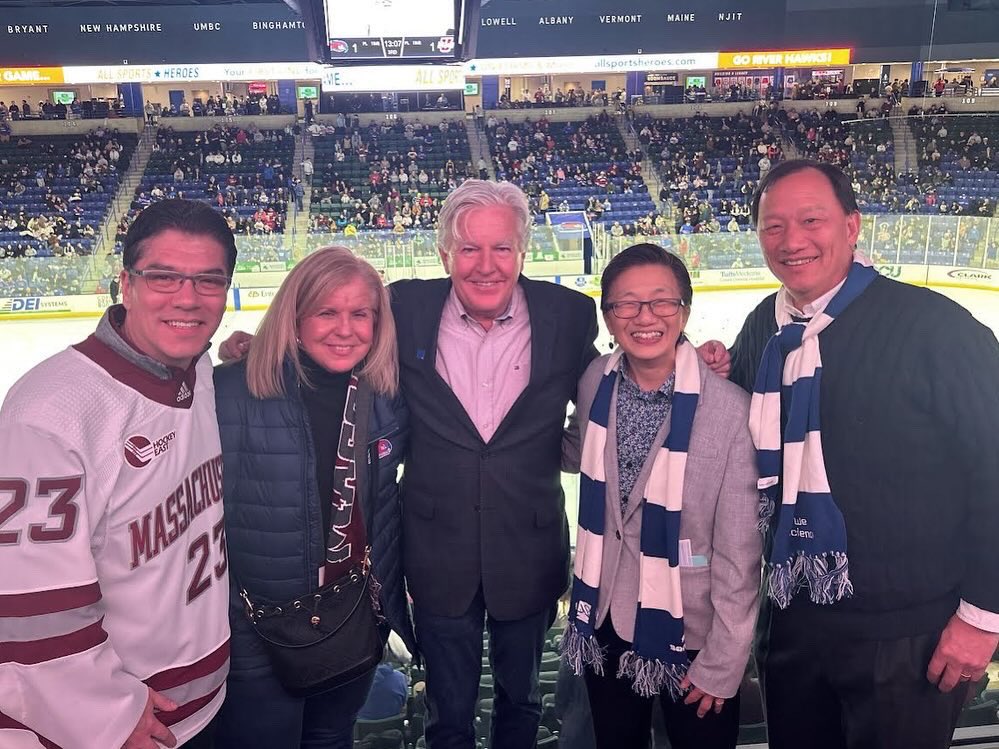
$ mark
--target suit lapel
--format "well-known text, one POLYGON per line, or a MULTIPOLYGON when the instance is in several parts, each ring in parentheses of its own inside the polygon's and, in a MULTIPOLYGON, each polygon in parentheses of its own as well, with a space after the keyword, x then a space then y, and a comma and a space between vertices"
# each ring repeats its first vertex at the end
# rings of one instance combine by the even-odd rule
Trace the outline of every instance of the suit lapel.
POLYGON ((481 442, 481 437, 471 418, 452 389, 436 370, 437 344, 443 311, 452 287, 450 280, 437 286, 435 293, 418 312, 420 316, 415 335, 417 368, 422 371, 424 378, 438 393, 442 407, 452 413, 473 438, 481 442))
POLYGON ((500 423, 493 436, 494 442, 516 417, 516 413, 523 405, 531 389, 536 387, 546 379, 551 369, 553 351, 557 336, 556 321, 543 296, 545 282, 532 281, 521 275, 519 282, 524 292, 530 321, 531 343, 531 371, 527 387, 522 391, 500 423))

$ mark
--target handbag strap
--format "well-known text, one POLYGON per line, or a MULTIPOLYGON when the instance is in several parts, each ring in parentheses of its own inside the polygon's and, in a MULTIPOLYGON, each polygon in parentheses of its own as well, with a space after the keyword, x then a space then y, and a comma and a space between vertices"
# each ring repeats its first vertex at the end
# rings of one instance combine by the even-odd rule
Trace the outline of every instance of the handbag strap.
POLYGON ((255 604, 246 588, 240 584, 238 579, 230 568, 231 574, 235 581, 244 605, 244 612, 250 622, 254 624, 261 619, 284 614, 287 609, 299 609, 310 599, 313 607, 313 626, 318 626, 318 618, 316 612, 325 594, 337 594, 346 585, 356 582, 358 576, 365 582, 360 587, 357 601, 350 607, 353 612, 369 588, 370 572, 370 546, 366 546, 361 566, 350 571, 347 575, 315 591, 281 605, 255 604))

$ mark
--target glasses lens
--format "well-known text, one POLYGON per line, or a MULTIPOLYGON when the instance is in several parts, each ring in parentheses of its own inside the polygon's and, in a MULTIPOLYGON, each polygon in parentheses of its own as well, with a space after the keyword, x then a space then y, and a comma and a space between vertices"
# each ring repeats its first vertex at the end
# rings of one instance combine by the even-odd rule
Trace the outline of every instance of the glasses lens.
POLYGON ((183 278, 181 274, 168 271, 143 271, 142 276, 151 290, 162 292, 173 292, 180 288, 183 278))
POLYGON ((210 295, 219 295, 225 293, 228 287, 229 280, 228 277, 211 274, 200 275, 194 276, 194 280, 195 290, 201 294, 210 295))
POLYGON ((667 299, 653 300, 650 304, 652 313, 660 317, 665 317, 674 316, 679 310, 680 306, 678 300, 667 299))
POLYGON ((641 304, 637 302, 620 302, 613 305, 613 310, 616 316, 622 319, 627 319, 635 317, 639 314, 641 304))

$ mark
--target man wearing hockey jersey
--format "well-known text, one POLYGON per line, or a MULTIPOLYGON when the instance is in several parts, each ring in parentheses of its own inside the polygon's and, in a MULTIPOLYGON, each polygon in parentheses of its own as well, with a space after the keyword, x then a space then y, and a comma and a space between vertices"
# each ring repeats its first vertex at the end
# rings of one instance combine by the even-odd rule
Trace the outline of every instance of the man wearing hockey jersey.
POLYGON ((120 280, 123 304, 109 307, 93 335, 36 366, 12 387, 0 411, 0 743, 6 749, 41 746, 68 749, 150 749, 185 745, 190 749, 211 746, 211 721, 223 701, 228 664, 228 588, 221 486, 221 452, 215 415, 209 340, 221 321, 236 255, 234 239, 224 220, 203 203, 168 199, 143 210, 126 235, 120 280))

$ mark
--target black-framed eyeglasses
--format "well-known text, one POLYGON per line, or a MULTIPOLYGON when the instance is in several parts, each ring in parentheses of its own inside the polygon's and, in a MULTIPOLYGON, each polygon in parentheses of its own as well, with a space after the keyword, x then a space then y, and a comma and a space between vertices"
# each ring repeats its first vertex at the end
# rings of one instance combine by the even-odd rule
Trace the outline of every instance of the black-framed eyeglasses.
POLYGON ((614 316, 620 319, 632 319, 639 316, 643 307, 648 306, 653 315, 662 318, 675 316, 681 309, 687 306, 683 300, 672 298, 663 298, 644 301, 629 301, 613 302, 605 304, 605 310, 610 310, 614 316))
POLYGON ((161 293, 175 293, 181 289, 185 281, 190 280, 196 293, 207 296, 218 296, 226 293, 231 282, 231 278, 225 275, 210 273, 204 273, 188 275, 174 271, 155 269, 140 270, 128 269, 129 275, 142 278, 150 290, 161 293))

